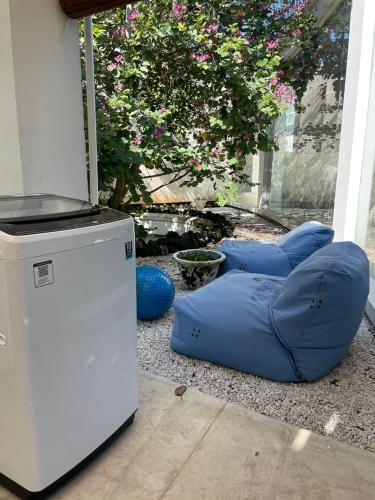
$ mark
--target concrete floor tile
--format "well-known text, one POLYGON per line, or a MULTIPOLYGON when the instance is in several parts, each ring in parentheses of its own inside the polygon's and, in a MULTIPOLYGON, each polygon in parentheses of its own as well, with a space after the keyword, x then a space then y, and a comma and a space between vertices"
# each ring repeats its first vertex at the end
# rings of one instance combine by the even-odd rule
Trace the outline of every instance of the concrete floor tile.
POLYGON ((17 497, 13 495, 9 492, 3 488, 1 486, 0 489, 0 500, 16 500, 17 498, 17 497))
POLYGON ((361 450, 315 434, 309 431, 278 422, 240 407, 228 404, 216 420, 205 437, 164 496, 163 500, 353 500, 375 500, 375 454, 361 450))
MULTIPOLYGON (((209 500, 375 500, 375 454, 371 453, 278 421, 188 388, 182 400, 174 395, 176 384, 142 373, 140 377, 140 408, 133 425, 119 436, 110 446, 51 498, 59 500, 209 500)), ((6 490, 0 489, 0 500, 15 500, 6 490)))
POLYGON ((91 500, 144 498, 148 500, 159 497, 176 475, 225 403, 217 399, 195 391, 187 390, 182 400, 174 395, 174 391, 177 385, 158 378, 145 375, 140 373, 140 405, 134 423, 102 454, 63 489, 53 496, 57 499, 91 500))
POLYGON ((269 418, 256 414, 236 405, 228 404, 217 418, 195 452, 190 459, 163 498, 167 500, 201 500, 229 500, 233 499, 240 500, 262 500, 266 486, 273 480, 275 472, 284 459, 287 451, 286 447, 291 435, 291 429, 269 418))
POLYGON ((315 434, 303 429, 295 429, 285 459, 280 465, 272 483, 270 484, 265 498, 269 500, 365 500, 375 499, 375 454, 361 450, 315 434))

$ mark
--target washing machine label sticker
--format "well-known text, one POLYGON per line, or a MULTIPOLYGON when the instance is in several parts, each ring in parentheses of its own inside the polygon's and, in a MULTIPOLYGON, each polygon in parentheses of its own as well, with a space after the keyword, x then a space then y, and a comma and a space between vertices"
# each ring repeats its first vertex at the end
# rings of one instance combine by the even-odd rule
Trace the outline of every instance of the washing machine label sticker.
POLYGON ((131 241, 125 243, 125 251, 126 259, 128 259, 132 258, 133 254, 133 242, 131 241))
POLYGON ((53 267, 52 260, 48 261, 37 263, 33 265, 34 279, 35 287, 39 287, 47 285, 54 283, 53 267))

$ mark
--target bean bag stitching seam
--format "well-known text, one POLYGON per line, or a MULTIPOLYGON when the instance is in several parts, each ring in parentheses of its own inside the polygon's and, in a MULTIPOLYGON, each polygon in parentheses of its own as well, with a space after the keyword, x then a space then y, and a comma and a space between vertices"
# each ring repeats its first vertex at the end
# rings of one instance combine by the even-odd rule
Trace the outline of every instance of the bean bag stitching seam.
POLYGON ((296 363, 292 352, 288 346, 283 341, 273 320, 273 316, 270 307, 270 315, 271 323, 275 331, 275 336, 279 343, 282 348, 286 353, 293 368, 297 377, 301 380, 305 380, 303 375, 298 368, 296 363))
POLYGON ((285 253, 291 266, 291 269, 294 270, 296 266, 293 263, 290 257, 289 252, 280 245, 278 245, 281 250, 285 253))
MULTIPOLYGON (((271 323, 279 340, 289 352, 297 373, 299 373, 303 378, 303 380, 307 380, 303 373, 299 368, 295 360, 293 353, 293 348, 289 347, 285 342, 282 337, 275 322, 273 314, 273 308, 270 307, 269 310, 270 315, 271 323)), ((324 279, 327 273, 343 274, 345 275, 349 274, 346 271, 332 270, 336 263, 336 261, 332 261, 330 266, 325 270, 323 275, 316 280, 319 280, 319 285, 315 300, 318 300, 321 295, 324 279)), ((313 316, 313 312, 312 312, 301 333, 298 338, 302 337, 308 327, 311 320, 313 316)))
POLYGON ((274 320, 272 307, 269 307, 269 313, 271 324, 274 330, 275 334, 275 335, 281 346, 286 352, 288 356, 290 362, 297 376, 300 380, 304 380, 304 376, 299 370, 296 363, 292 352, 288 345, 285 343, 282 337, 274 320))
MULTIPOLYGON (((283 338, 276 324, 273 314, 273 307, 269 307, 269 312, 271 323, 274 329, 276 336, 281 344, 282 344, 287 351, 289 355, 291 361, 294 366, 296 372, 302 380, 307 380, 303 373, 298 366, 294 357, 293 348, 288 345, 283 338)), ((318 282, 318 289, 315 294, 315 300, 319 300, 322 288, 324 278, 324 274, 321 278, 317 278, 318 282)), ((298 338, 301 338, 308 327, 311 320, 313 316, 313 310, 311 313, 298 338)))

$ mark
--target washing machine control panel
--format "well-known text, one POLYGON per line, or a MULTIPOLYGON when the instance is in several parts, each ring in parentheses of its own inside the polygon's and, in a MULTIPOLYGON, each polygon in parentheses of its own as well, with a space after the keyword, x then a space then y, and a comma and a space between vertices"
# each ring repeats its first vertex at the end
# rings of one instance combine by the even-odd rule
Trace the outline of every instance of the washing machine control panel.
POLYGON ((105 207, 93 208, 92 212, 87 214, 61 217, 27 221, 0 222, 0 231, 15 236, 20 236, 44 233, 74 229, 87 227, 114 222, 124 219, 128 219, 130 215, 105 207))

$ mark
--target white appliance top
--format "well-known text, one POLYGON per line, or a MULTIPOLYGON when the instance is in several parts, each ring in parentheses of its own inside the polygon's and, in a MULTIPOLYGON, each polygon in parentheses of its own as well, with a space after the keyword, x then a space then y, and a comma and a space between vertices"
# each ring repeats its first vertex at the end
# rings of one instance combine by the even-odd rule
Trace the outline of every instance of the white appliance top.
POLYGON ((91 204, 85 201, 47 194, 34 194, 32 195, 8 196, 0 196, 0 260, 7 259, 20 259, 49 254, 99 243, 114 239, 123 238, 133 241, 133 220, 128 214, 105 207, 91 204))
POLYGON ((97 205, 93 205, 86 201, 60 196, 48 194, 29 194, 31 195, 7 196, 0 196, 0 231, 7 234, 15 236, 22 236, 89 227, 98 224, 105 224, 129 218, 128 214, 97 205))
POLYGON ((85 201, 49 194, 35 194, 31 195, 7 196, 0 196, 0 222, 11 222, 36 221, 45 220, 51 218, 61 218, 74 215, 82 215, 86 213, 91 213, 99 208, 85 201))

